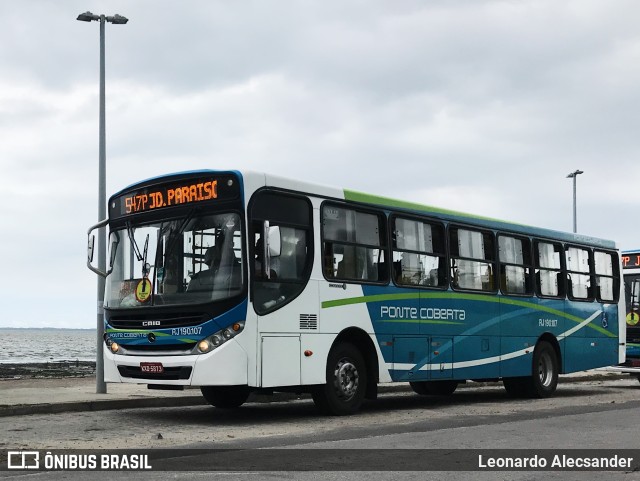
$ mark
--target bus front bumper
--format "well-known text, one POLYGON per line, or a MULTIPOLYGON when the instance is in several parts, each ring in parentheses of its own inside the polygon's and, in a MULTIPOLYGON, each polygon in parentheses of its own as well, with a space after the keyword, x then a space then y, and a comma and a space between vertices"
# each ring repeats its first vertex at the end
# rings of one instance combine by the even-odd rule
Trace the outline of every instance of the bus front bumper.
POLYGON ((199 355, 149 356, 137 356, 113 354, 106 348, 104 352, 104 381, 111 383, 126 383, 168 385, 190 385, 195 386, 218 385, 247 385, 247 353, 237 342, 231 341, 208 353, 199 355), (144 369, 157 371, 161 368, 162 372, 145 372, 144 369))

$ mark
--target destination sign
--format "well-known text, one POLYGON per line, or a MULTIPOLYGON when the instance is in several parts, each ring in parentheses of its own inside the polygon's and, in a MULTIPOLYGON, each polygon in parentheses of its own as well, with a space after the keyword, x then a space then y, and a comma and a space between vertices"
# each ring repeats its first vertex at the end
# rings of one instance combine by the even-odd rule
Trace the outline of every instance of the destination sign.
POLYGON ((233 176, 227 175, 225 176, 213 176, 206 178, 186 179, 182 181, 150 186, 146 188, 129 192, 113 199, 111 203, 111 218, 124 216, 152 211, 159 209, 186 205, 209 201, 230 200, 239 197, 239 183, 233 176))
POLYGON ((621 259, 623 268, 636 268, 640 267, 640 252, 635 252, 631 253, 625 253, 621 254, 621 259))

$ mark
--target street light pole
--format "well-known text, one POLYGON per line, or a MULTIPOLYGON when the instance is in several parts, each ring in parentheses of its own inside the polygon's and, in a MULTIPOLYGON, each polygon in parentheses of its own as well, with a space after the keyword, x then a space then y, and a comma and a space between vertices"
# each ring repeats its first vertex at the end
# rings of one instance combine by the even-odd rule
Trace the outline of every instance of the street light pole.
POLYGON ((575 170, 574 172, 570 173, 565 177, 573 179, 573 232, 577 234, 577 205, 576 184, 577 184, 576 180, 578 175, 585 173, 580 170, 575 170))
MULTIPOLYGON (((105 117, 105 23, 126 24, 128 19, 117 14, 113 16, 95 15, 88 11, 77 16, 77 20, 87 22, 100 21, 100 70, 99 93, 99 174, 98 197, 98 222, 106 218, 106 140, 105 117)), ((104 276, 98 276, 97 291, 97 334, 96 345, 97 349, 96 356, 96 393, 103 394, 108 391, 104 379, 104 369, 103 354, 104 344, 103 340, 104 332, 104 298, 105 280, 104 276)), ((98 269, 106 272, 106 227, 101 227, 98 233, 98 269)))

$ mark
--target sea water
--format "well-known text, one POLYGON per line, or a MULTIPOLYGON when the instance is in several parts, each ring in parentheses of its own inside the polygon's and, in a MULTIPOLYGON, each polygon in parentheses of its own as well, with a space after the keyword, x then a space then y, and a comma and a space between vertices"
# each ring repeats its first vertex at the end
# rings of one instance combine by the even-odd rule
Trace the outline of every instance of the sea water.
POLYGON ((61 361, 95 361, 96 355, 96 329, 90 329, 20 328, 0 328, 0 364, 35 363, 61 361))

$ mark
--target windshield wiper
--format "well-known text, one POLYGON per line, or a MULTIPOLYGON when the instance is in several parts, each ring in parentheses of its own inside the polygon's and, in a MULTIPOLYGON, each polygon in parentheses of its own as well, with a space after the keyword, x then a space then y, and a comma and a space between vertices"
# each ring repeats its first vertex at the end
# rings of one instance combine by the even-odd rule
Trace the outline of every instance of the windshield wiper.
POLYGON ((143 277, 146 277, 149 272, 150 267, 147 263, 147 256, 149 240, 149 234, 147 234, 143 251, 142 255, 135 239, 134 232, 133 228, 128 221, 126 224, 128 236, 132 245, 134 253, 138 261, 142 262, 142 269, 143 277))

